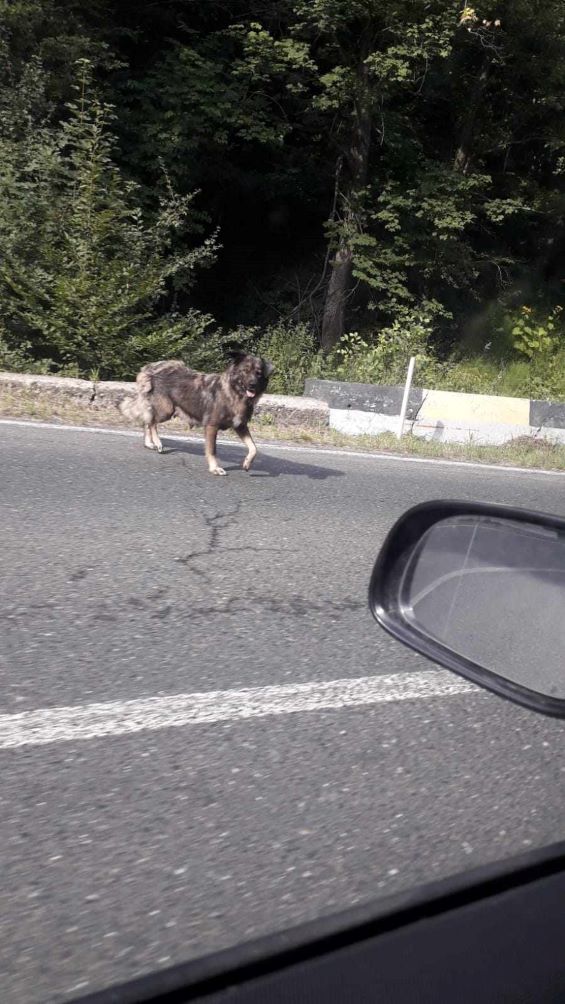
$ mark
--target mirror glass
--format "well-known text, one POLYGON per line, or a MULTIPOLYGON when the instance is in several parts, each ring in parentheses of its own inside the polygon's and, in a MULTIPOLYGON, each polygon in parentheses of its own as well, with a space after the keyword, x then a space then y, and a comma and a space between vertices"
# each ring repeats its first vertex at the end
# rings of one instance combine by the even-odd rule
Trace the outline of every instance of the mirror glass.
POLYGON ((465 658, 507 680, 552 697, 565 698, 565 536, 556 530, 502 518, 472 515, 446 518, 433 525, 420 540, 406 567, 401 584, 401 605, 403 617, 417 628, 465 658))

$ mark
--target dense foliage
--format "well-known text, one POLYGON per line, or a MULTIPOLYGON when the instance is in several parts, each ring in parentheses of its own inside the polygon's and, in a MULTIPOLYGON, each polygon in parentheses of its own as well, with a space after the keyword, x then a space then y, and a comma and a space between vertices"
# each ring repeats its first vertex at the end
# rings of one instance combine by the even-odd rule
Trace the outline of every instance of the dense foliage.
POLYGON ((416 353, 421 383, 543 396, 565 394, 565 325, 561 308, 565 275, 565 9, 560 0, 499 0, 473 8, 451 0, 176 0, 165 3, 66 0, 0 0, 0 366, 128 377, 142 361, 165 355, 178 355, 198 366, 219 366, 226 343, 240 342, 273 356, 280 390, 298 390, 307 372, 370 380, 400 380, 408 356, 416 353))

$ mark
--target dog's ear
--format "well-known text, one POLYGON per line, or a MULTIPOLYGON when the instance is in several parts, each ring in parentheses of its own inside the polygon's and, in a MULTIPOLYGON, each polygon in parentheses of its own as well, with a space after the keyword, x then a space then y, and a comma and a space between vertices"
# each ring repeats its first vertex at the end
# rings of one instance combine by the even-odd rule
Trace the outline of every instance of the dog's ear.
POLYGON ((265 360, 263 362, 265 378, 269 378, 273 374, 274 370, 274 365, 269 361, 265 360))
POLYGON ((235 348, 234 349, 228 350, 227 354, 230 361, 236 364, 241 362, 247 357, 247 353, 241 349, 235 348))

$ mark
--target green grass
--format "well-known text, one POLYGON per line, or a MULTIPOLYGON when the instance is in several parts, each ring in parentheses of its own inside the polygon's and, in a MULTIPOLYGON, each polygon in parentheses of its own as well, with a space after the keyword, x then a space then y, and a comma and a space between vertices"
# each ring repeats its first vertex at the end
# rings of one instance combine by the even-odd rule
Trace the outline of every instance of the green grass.
POLYGON ((518 360, 501 363, 479 357, 452 363, 439 364, 434 369, 432 380, 426 385, 437 389, 473 393, 558 401, 565 401, 565 358, 554 356, 545 366, 518 360))
MULTIPOLYGON (((431 359, 417 361, 414 377, 414 385, 440 390, 557 401, 565 401, 565 354, 561 353, 544 362, 532 363, 525 360, 516 360, 501 362, 483 357, 470 358, 457 361, 439 362, 431 359)), ((363 359, 351 358, 346 374, 327 366, 323 373, 323 378, 365 383, 396 384, 403 382, 399 374, 406 371, 397 369, 394 373, 377 371, 373 372, 363 365, 363 359)), ((313 375, 318 375, 313 367, 313 375)))

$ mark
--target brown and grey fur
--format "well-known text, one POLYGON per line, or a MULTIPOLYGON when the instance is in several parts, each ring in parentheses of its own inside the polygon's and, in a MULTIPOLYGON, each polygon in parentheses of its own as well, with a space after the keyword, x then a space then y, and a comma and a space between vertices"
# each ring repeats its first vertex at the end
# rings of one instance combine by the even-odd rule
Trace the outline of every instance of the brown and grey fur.
POLYGON ((243 469, 249 470, 258 451, 248 429, 255 405, 267 387, 273 365, 258 357, 243 353, 235 353, 229 367, 222 373, 206 374, 191 369, 179 360, 162 361, 145 365, 136 377, 137 393, 135 399, 125 398, 118 406, 127 418, 141 422, 144 427, 144 446, 162 453, 163 449, 156 424, 170 420, 176 412, 186 416, 191 424, 203 426, 205 431, 205 452, 210 474, 221 475, 227 473, 219 466, 216 455, 216 440, 218 431, 233 428, 247 448, 247 454, 243 462, 243 469))

